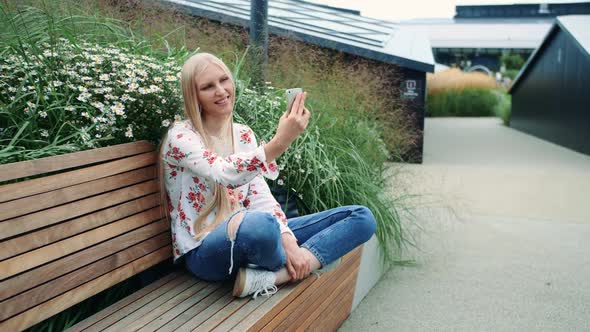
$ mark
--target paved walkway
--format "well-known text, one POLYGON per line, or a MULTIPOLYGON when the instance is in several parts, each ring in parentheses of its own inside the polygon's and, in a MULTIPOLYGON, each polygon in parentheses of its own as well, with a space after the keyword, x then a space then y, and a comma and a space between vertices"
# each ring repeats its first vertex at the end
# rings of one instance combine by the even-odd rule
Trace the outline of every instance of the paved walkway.
POLYGON ((399 195, 404 192, 423 194, 416 204, 414 221, 424 229, 420 231, 408 224, 421 250, 408 250, 405 258, 414 258, 417 264, 411 267, 396 267, 386 273, 343 325, 340 331, 480 331, 590 331, 590 156, 583 155, 504 126, 496 118, 443 118, 426 120, 424 161, 422 165, 392 165, 392 172, 397 172, 396 181, 392 186, 392 195, 399 195))

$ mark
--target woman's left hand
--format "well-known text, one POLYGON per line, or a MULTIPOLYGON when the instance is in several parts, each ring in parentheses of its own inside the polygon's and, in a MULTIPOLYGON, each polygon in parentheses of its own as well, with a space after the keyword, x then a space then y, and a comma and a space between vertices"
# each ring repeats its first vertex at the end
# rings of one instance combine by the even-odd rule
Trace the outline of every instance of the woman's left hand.
POLYGON ((306 255, 305 250, 299 247, 295 238, 288 233, 282 233, 282 240, 283 246, 285 250, 286 256, 286 266, 288 273, 291 278, 291 281, 294 281, 303 279, 309 275, 311 271, 309 262, 306 255))

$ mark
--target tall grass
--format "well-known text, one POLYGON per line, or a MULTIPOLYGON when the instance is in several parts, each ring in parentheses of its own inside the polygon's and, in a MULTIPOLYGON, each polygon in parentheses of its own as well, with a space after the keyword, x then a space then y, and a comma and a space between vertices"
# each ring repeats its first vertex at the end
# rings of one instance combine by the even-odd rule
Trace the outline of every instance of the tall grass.
POLYGON ((482 73, 476 72, 470 72, 468 73, 456 68, 452 68, 434 74, 428 73, 427 76, 427 94, 432 95, 450 90, 457 91, 461 91, 467 89, 495 89, 499 87, 494 78, 482 73))
POLYGON ((462 72, 460 69, 453 68, 433 74, 427 74, 427 102, 426 113, 430 116, 497 116, 503 119, 504 123, 509 122, 510 97, 498 83, 491 77, 482 73, 473 72, 469 73, 462 72))

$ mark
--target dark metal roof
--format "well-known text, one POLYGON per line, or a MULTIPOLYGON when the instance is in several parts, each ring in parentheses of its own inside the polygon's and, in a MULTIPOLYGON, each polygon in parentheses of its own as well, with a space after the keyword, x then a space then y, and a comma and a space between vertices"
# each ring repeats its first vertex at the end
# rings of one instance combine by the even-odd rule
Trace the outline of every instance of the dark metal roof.
POLYGON ((517 87, 522 79, 533 65, 544 49, 547 44, 551 42, 551 40, 554 35, 555 30, 560 29, 566 33, 587 57, 590 57, 590 15, 572 15, 568 16, 558 16, 555 23, 551 28, 549 32, 545 35, 544 39, 540 45, 528 59, 514 81, 509 90, 511 94, 517 87))
MULTIPOLYGON (((269 2, 268 24, 270 33, 295 38, 305 42, 376 60, 401 66, 424 72, 434 72, 434 59, 427 36, 421 32, 407 29, 388 21, 364 17, 357 14, 325 6, 297 0, 273 0, 269 2)), ((205 17, 214 20, 249 27, 250 9, 250 0, 159 0, 173 5, 193 15, 205 17)))

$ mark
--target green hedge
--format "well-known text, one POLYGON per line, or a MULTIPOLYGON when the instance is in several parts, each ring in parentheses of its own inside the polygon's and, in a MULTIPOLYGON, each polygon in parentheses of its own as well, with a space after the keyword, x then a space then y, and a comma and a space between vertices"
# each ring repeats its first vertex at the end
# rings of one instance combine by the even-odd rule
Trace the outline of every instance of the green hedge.
POLYGON ((506 108, 510 106, 510 97, 507 93, 497 90, 468 88, 463 90, 450 90, 433 94, 429 94, 427 98, 426 107, 427 116, 437 117, 452 116, 471 116, 475 117, 490 116, 499 116, 507 113, 506 108))

